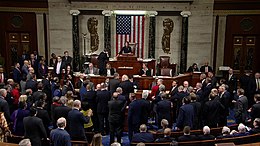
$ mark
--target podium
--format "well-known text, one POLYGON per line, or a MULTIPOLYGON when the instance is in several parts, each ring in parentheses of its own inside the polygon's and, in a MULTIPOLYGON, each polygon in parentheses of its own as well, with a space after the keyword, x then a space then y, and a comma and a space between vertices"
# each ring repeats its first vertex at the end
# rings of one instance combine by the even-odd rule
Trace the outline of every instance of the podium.
POLYGON ((117 60, 113 60, 109 61, 112 67, 116 69, 116 72, 118 72, 120 76, 121 75, 125 74, 130 75, 130 74, 133 75, 139 74, 140 70, 141 68, 142 70, 142 65, 143 63, 147 63, 148 64, 148 68, 153 69, 151 70, 155 71, 155 59, 147 59, 149 60, 143 59, 138 59, 137 57, 130 54, 124 54, 117 57, 117 60))

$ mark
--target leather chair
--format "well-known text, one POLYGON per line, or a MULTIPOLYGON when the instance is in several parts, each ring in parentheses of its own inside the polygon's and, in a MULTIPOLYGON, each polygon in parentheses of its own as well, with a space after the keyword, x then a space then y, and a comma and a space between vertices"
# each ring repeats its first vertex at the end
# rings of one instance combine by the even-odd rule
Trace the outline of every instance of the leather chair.
POLYGON ((168 56, 160 56, 160 60, 159 65, 160 68, 168 68, 170 65, 170 57, 168 56))
POLYGON ((171 76, 172 78, 172 69, 170 68, 161 68, 160 71, 160 75, 163 76, 171 76))
POLYGON ((91 59, 90 60, 93 65, 93 66, 98 68, 98 56, 100 56, 96 54, 92 54, 90 57, 91 59))

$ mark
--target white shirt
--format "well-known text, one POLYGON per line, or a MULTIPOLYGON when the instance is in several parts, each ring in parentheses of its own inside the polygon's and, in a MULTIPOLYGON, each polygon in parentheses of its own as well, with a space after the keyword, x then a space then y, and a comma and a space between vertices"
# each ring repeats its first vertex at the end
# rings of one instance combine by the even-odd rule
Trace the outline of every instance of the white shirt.
POLYGON ((109 69, 107 69, 107 76, 111 76, 111 70, 109 69))
POLYGON ((58 62, 56 68, 56 74, 60 74, 60 72, 61 62, 58 62))

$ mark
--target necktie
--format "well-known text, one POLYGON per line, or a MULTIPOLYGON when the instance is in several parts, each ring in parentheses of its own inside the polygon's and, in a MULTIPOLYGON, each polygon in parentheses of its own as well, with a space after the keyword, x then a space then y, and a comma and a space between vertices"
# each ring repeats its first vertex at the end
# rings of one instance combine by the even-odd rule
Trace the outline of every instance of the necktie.
POLYGON ((205 72, 208 72, 208 67, 206 66, 205 68, 205 72))

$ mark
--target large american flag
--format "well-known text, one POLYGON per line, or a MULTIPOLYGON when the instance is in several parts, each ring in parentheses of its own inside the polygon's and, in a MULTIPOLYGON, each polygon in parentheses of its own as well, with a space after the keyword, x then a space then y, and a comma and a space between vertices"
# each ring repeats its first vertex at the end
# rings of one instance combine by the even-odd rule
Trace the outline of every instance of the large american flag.
POLYGON ((144 16, 140 16, 122 15, 117 15, 116 18, 116 55, 121 50, 127 40, 130 43, 134 43, 138 44, 136 46, 135 54, 138 58, 139 57, 143 58, 144 54, 144 43, 145 25, 145 18, 144 16))

